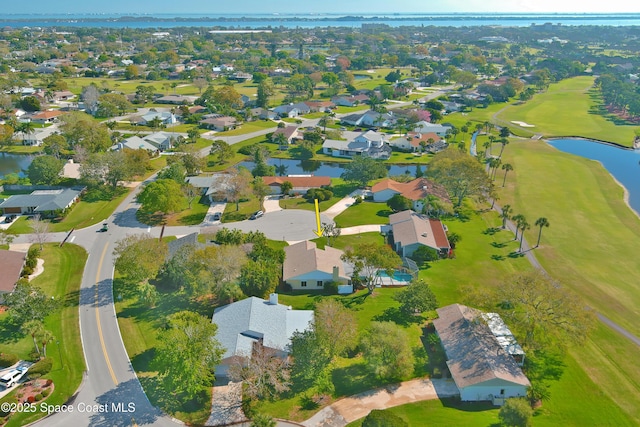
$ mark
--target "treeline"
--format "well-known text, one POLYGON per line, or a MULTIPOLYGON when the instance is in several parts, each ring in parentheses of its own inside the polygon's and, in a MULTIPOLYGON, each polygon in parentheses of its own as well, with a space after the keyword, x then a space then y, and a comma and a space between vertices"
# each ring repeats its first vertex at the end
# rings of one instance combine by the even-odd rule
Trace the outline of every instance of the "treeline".
POLYGON ((597 78, 595 82, 596 86, 600 91, 604 104, 611 110, 618 114, 625 116, 632 120, 640 118, 640 87, 629 79, 627 75, 615 74, 604 74, 597 78))

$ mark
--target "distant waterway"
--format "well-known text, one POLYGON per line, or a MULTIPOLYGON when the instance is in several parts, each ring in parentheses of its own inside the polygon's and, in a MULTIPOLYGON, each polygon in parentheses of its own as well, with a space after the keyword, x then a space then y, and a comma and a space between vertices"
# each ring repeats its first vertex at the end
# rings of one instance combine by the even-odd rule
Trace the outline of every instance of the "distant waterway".
MULTIPOLYGON (((270 158, 267 163, 276 167, 276 173, 282 175, 304 175, 327 176, 333 178, 339 178, 344 171, 344 163, 319 161, 313 160, 299 160, 270 158)), ((415 176, 417 165, 387 165, 388 176, 401 175, 408 173, 415 176)), ((255 167, 255 163, 248 161, 238 164, 251 170, 255 167)), ((425 164, 420 166, 423 173, 426 168, 425 164)))
POLYGON ((470 13, 446 14, 419 13, 409 14, 320 14, 222 14, 218 15, 212 14, 183 13, 185 14, 137 14, 89 14, 8 14, 0 17, 0 25, 14 27, 90 27, 125 28, 169 28, 186 27, 246 29, 290 28, 339 27, 359 28, 364 23, 384 24, 392 27, 409 26, 437 26, 448 27, 483 26, 502 26, 519 27, 549 23, 571 26, 587 25, 608 26, 619 26, 640 25, 640 14, 474 14, 470 13))
POLYGON ((28 155, 19 155, 3 153, 0 153, 0 178, 2 178, 6 175, 14 173, 18 173, 19 175, 24 176, 24 172, 26 171, 33 160, 34 156, 28 155))
POLYGON ((621 148, 616 146, 587 140, 577 139, 556 139, 549 141, 549 144, 563 152, 569 153, 593 160, 599 161, 616 180, 625 187, 628 192, 629 198, 628 202, 632 209, 640 215, 640 150, 634 150, 621 148))

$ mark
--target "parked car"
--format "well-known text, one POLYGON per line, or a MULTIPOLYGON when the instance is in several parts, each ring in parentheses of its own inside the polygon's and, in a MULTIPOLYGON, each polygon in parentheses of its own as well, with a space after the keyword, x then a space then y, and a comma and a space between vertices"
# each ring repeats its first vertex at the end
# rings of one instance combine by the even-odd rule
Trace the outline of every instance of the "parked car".
POLYGON ((17 384, 20 379, 25 375, 27 371, 27 367, 19 367, 10 371, 0 378, 0 385, 7 389, 17 384))
POLYGON ((251 215, 250 219, 253 220, 257 219, 263 216, 264 214, 264 212, 262 211, 258 211, 251 215))
POLYGON ((13 222, 16 217, 16 215, 7 215, 5 218, 5 223, 9 223, 13 222))
POLYGON ((217 221, 221 220, 222 214, 219 212, 215 212, 213 215, 212 219, 215 221, 217 221))

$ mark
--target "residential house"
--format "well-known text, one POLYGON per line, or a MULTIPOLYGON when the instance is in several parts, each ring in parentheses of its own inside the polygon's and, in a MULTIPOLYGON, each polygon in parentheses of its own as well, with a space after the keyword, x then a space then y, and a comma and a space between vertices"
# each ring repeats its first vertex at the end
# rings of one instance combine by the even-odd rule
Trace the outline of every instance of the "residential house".
POLYGON ((291 337, 296 332, 302 332, 308 329, 313 321, 314 315, 313 310, 293 310, 290 306, 278 304, 278 294, 271 294, 268 301, 257 297, 251 297, 215 309, 211 321, 218 326, 216 338, 224 350, 221 363, 217 366, 215 371, 216 377, 227 377, 229 366, 236 363, 238 357, 251 357, 255 346, 263 346, 276 351, 279 356, 284 357, 288 356, 291 337))
POLYGON ((322 147, 323 153, 335 157, 342 157, 351 158, 360 155, 370 157, 376 159, 387 159, 391 156, 392 150, 387 143, 384 134, 372 131, 366 131, 351 140, 344 141, 342 140, 333 140, 329 139, 325 140, 322 147))
POLYGON ((266 176, 262 177, 264 183, 270 187, 273 194, 282 194, 282 190, 281 187, 284 182, 290 182, 293 186, 290 194, 305 194, 310 188, 320 188, 324 186, 331 186, 331 178, 327 176, 318 176, 308 175, 309 176, 294 175, 290 176, 266 176))
POLYGON ((438 317, 433 322, 447 357, 447 365, 454 381, 460 392, 461 401, 490 401, 496 405, 501 405, 506 398, 517 397, 526 397, 528 388, 532 386, 514 358, 505 350, 491 330, 481 311, 459 304, 454 304, 437 309, 438 317))
POLYGON ((278 113, 274 111, 269 110, 262 108, 255 108, 251 109, 251 116, 263 120, 274 120, 278 118, 278 113))
POLYGON ((132 118, 132 122, 133 121, 140 125, 147 126, 155 120, 159 118, 160 124, 164 125, 175 124, 177 121, 175 114, 171 112, 159 112, 153 109, 151 109, 148 113, 138 117, 139 118, 132 118))
POLYGON ((287 104, 276 107, 272 110, 276 113, 282 118, 286 117, 291 118, 298 117, 296 116, 307 114, 311 112, 311 110, 309 106, 303 102, 300 102, 295 104, 287 104))
POLYGON ((0 204, 0 208, 4 214, 40 214, 44 216, 50 216, 55 215, 57 211, 61 211, 69 208, 79 199, 80 191, 67 188, 68 189, 42 190, 33 191, 31 194, 17 195, 11 196, 0 204))
POLYGON ((64 91, 55 91, 53 95, 53 97, 54 101, 58 102, 63 101, 67 101, 75 98, 76 96, 73 92, 66 90, 62 90, 64 91))
POLYGON ((451 126, 431 123, 424 121, 420 121, 415 124, 414 131, 418 133, 434 133, 442 138, 446 136, 448 131, 449 131, 453 128, 451 126))
POLYGON ((328 282, 335 282, 341 285, 350 285, 350 275, 354 269, 342 260, 343 251, 327 246, 323 249, 319 249, 313 241, 303 241, 284 248, 285 252, 285 260, 283 264, 283 275, 282 280, 294 290, 322 290, 328 282))
POLYGON ((271 141, 277 141, 277 135, 283 134, 287 143, 280 145, 289 145, 293 143, 297 139, 300 137, 297 126, 292 125, 290 126, 286 126, 282 128, 278 128, 273 132, 271 137, 271 141))
POLYGON ((358 95, 345 95, 335 96, 330 99, 336 106, 342 106, 351 107, 366 103, 369 101, 370 97, 364 94, 358 95))
POLYGON ((197 232, 192 233, 168 242, 167 245, 167 256, 166 260, 173 258, 180 249, 187 246, 192 246, 197 249, 205 248, 205 244, 199 242, 198 239, 199 233, 197 232))
POLYGON ((152 153, 155 153, 159 151, 158 147, 157 147, 150 142, 140 137, 136 136, 132 136, 119 142, 110 148, 115 151, 119 151, 126 148, 128 149, 135 150, 141 149, 142 150, 146 150, 152 153))
POLYGON ((310 101, 304 101, 304 104, 308 106, 311 112, 330 112, 336 105, 330 101, 326 101, 312 100, 310 101))
POLYGON ((53 126, 51 127, 36 129, 32 132, 28 133, 19 133, 22 137, 22 145, 31 146, 42 146, 45 138, 54 134, 58 133, 59 129, 53 126))
POLYGON ((360 114, 351 114, 340 119, 341 123, 355 126, 372 127, 377 127, 390 128, 394 127, 397 120, 393 112, 390 111, 385 113, 381 113, 370 110, 360 114))
POLYGON ((14 292, 13 291, 17 282, 20 278, 20 274, 25 263, 26 255, 24 252, 20 252, 0 249, 0 272, 3 272, 0 275, 0 302, 2 302, 2 294, 14 292))
POLYGON ((228 174, 219 173, 206 176, 193 176, 185 178, 187 182, 200 190, 202 195, 208 197, 210 202, 217 201, 223 201, 226 199, 225 190, 227 184, 228 174))
POLYGON ((435 250, 442 256, 447 256, 451 249, 444 226, 440 220, 436 219, 432 219, 410 210, 400 212, 389 215, 389 223, 390 227, 389 240, 396 252, 403 257, 411 257, 418 248, 425 246, 435 250))
POLYGON ((418 153, 423 151, 423 145, 424 147, 424 151, 430 152, 434 152, 442 146, 447 146, 440 136, 433 132, 426 133, 412 132, 408 132, 405 136, 391 140, 389 143, 393 147, 403 151, 418 153))
POLYGON ((170 149, 174 146, 176 139, 183 137, 179 134, 170 132, 156 132, 148 135, 136 136, 130 137, 120 142, 112 147, 113 150, 118 150, 124 148, 133 149, 131 150, 143 149, 152 152, 162 152, 170 149))
POLYGON ((422 212, 425 206, 424 202, 430 195, 435 196, 446 202, 450 202, 447 190, 442 186, 426 178, 418 178, 406 183, 396 181, 389 178, 386 178, 372 186, 371 190, 374 202, 385 202, 392 198, 395 194, 400 194, 408 199, 413 201, 413 209, 418 212, 422 212))
POLYGON ((55 122, 61 116, 65 114, 64 112, 57 110, 49 110, 47 111, 43 111, 35 113, 30 117, 31 121, 35 123, 44 124, 49 124, 55 122))
POLYGON ((173 94, 175 95, 166 95, 159 98, 154 101, 157 103, 165 104, 182 105, 192 105, 197 98, 199 98, 195 96, 179 95, 173 94))
POLYGON ((204 118, 199 122, 201 126, 214 130, 219 131, 224 131, 234 129, 238 124, 236 117, 226 116, 218 116, 216 117, 208 117, 204 118))
POLYGON ((228 78, 230 80, 234 80, 239 82, 243 82, 250 81, 253 77, 253 75, 249 73, 239 71, 231 74, 228 78))

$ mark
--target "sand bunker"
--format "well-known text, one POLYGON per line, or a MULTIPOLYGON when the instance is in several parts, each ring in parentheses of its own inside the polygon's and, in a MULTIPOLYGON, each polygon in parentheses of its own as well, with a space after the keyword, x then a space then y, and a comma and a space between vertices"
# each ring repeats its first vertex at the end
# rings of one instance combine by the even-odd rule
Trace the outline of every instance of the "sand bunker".
POLYGON ((521 127, 535 127, 535 125, 532 125, 525 122, 519 121, 511 121, 511 123, 515 124, 521 127))

